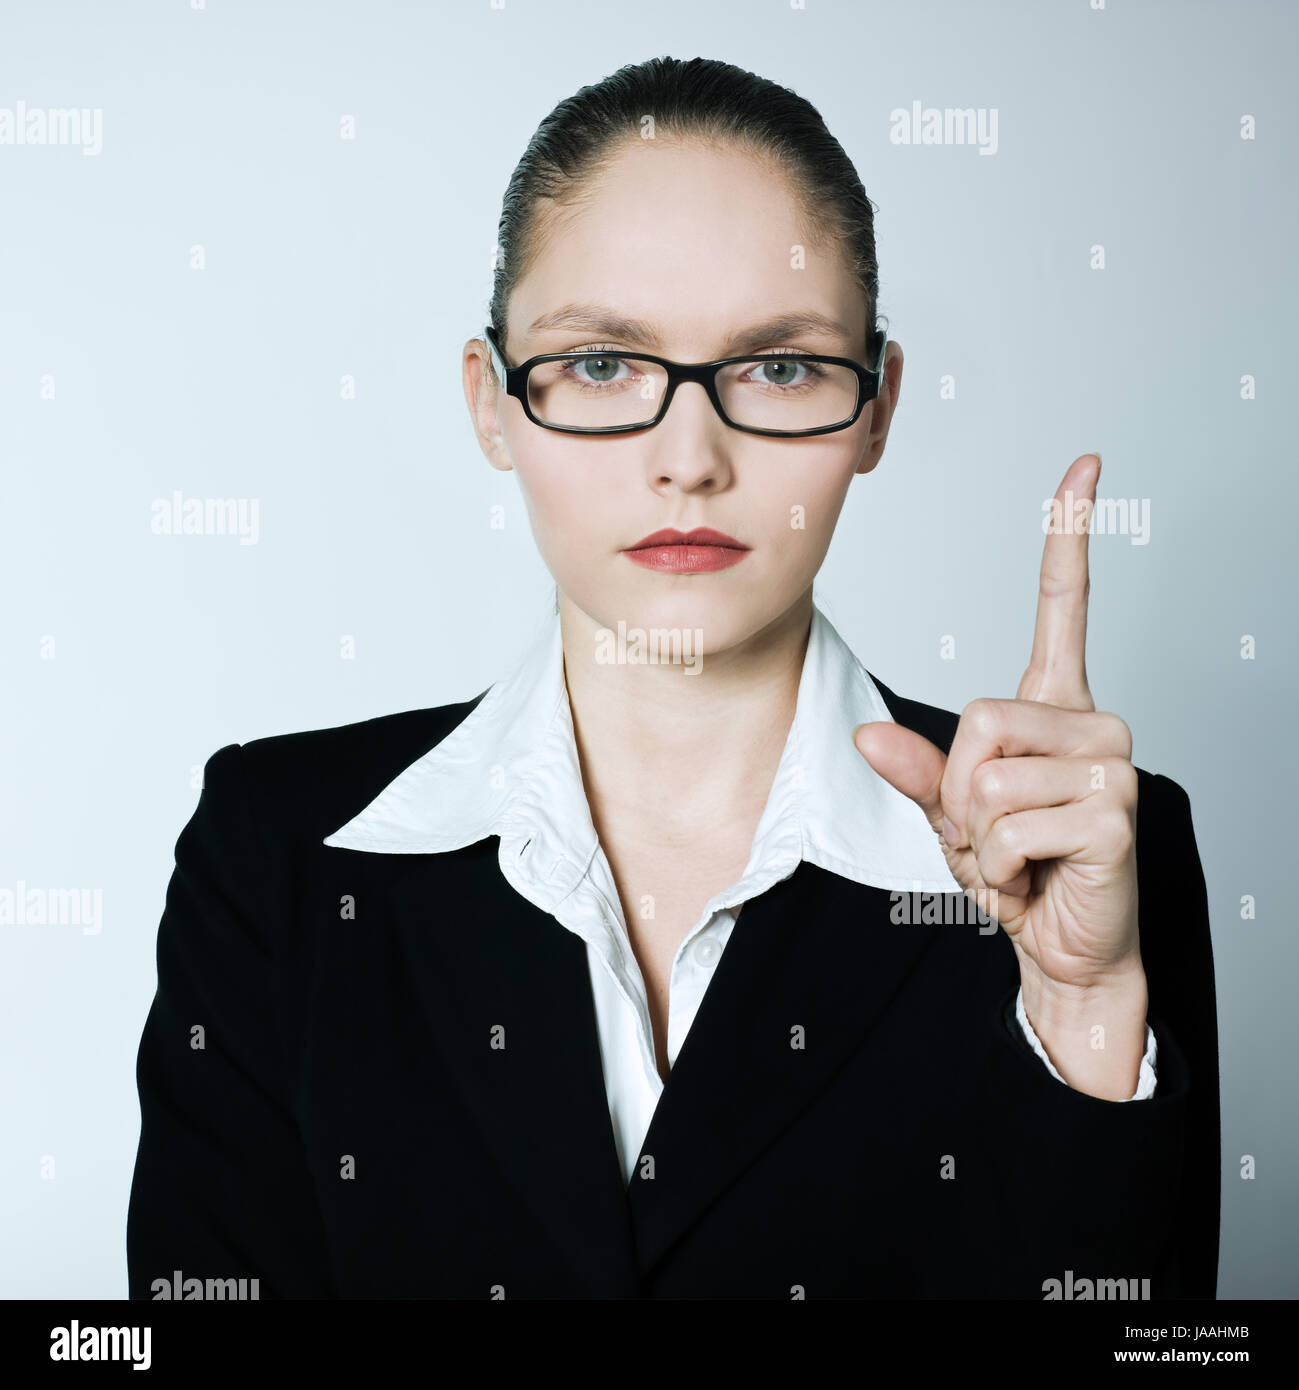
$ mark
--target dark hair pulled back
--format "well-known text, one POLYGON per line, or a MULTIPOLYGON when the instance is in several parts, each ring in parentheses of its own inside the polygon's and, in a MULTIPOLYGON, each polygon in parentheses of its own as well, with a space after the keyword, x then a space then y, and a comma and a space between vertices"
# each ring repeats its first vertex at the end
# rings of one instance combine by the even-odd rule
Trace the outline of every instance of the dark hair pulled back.
POLYGON ((504 344, 509 298, 539 249, 546 210, 579 204, 588 179, 599 172, 628 140, 647 138, 695 139, 739 149, 772 160, 790 180, 804 204, 809 224, 820 239, 841 247, 866 299, 863 343, 877 328, 878 274, 874 229, 875 210, 850 159, 812 104, 789 89, 729 63, 699 57, 683 60, 664 56, 623 68, 561 101, 541 123, 511 176, 503 201, 488 321, 504 344))

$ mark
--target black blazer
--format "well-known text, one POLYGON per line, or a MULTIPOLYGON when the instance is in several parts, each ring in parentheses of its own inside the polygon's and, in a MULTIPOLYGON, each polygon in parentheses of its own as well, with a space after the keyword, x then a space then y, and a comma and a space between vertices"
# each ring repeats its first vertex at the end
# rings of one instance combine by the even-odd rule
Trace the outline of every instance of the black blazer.
MULTIPOLYGON (((1215 1297, 1220 1177, 1217 1024, 1206 894, 1185 791, 1170 779, 1141 770, 1137 836, 1141 943, 1158 1051, 1154 1099, 1109 1103, 1052 1078, 1014 1023, 1018 970, 1008 938, 970 926, 890 924, 890 896, 807 863, 745 905, 660 1099, 641 1153, 653 1156, 653 1177, 624 1178, 614 1150, 584 941, 514 891, 499 872, 496 836, 451 853, 400 855, 343 850, 320 843, 468 715, 476 700, 224 747, 210 758, 197 810, 181 834, 157 941, 158 986, 137 1055, 142 1126, 126 1227, 130 1297, 151 1299, 154 1280, 258 1278, 260 1297, 611 1298, 1043 1298, 1046 1280, 1149 1279, 1151 1297, 1215 1297), (805 1049, 790 1049, 792 1026, 805 1028, 805 1049)), ((948 750, 959 716, 894 694, 876 681, 893 717, 948 750)))

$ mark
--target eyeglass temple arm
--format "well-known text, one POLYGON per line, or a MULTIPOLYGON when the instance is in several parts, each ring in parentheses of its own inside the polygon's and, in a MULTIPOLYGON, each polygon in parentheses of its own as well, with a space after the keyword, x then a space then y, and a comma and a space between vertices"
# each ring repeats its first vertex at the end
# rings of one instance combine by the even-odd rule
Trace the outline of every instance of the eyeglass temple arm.
POLYGON ((888 341, 886 331, 881 329, 874 334, 875 354, 875 364, 872 370, 874 375, 881 377, 886 345, 888 341))
POLYGON ((482 336, 489 350, 494 370, 499 381, 504 385, 506 381, 506 376, 508 369, 501 353, 493 340, 490 325, 484 327, 482 336))

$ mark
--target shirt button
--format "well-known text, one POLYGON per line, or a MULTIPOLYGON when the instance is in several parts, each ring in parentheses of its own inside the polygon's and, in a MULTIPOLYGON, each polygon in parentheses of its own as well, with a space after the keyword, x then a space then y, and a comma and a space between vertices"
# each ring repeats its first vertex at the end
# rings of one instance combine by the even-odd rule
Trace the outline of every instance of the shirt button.
POLYGON ((691 949, 692 958, 696 964, 704 968, 710 968, 714 966, 721 953, 721 948, 714 937, 703 936, 696 940, 691 949))

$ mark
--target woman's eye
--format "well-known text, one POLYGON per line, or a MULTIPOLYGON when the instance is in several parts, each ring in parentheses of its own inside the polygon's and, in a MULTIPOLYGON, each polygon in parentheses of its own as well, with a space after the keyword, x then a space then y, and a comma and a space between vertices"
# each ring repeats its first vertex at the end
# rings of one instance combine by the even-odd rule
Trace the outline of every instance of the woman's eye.
POLYGON ((784 387, 801 385, 817 373, 815 364, 790 353, 781 360, 769 360, 755 363, 745 372, 745 379, 759 385, 784 387))
POLYGON ((628 366, 616 352, 608 351, 600 344, 574 350, 574 356, 559 364, 562 373, 571 376, 582 385, 603 385, 619 380, 619 370, 628 366), (589 353, 594 355, 582 356, 589 353))
POLYGON ((625 366, 621 359, 611 354, 578 359, 573 366, 576 371, 580 368, 582 379, 597 384, 607 383, 617 379, 619 370, 625 366))

